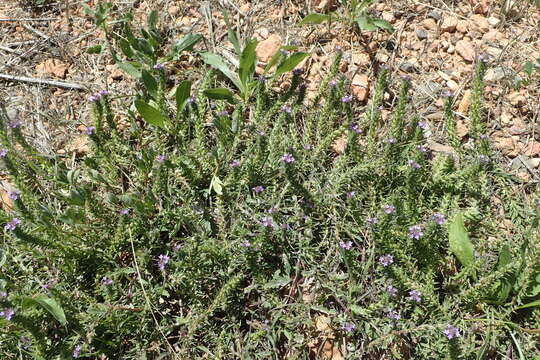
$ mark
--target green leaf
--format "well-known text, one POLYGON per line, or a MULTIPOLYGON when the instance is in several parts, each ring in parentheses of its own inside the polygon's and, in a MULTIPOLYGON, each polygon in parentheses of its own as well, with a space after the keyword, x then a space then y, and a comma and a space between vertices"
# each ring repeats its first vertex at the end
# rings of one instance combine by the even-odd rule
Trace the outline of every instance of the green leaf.
POLYGON ((158 84, 154 77, 147 71, 142 69, 141 73, 142 79, 145 86, 148 92, 154 96, 156 95, 158 88, 158 84))
POLYGON ((241 47, 237 35, 233 30, 229 22, 227 9, 223 11, 224 18, 227 28, 229 41, 233 44, 236 54, 239 55, 241 54, 241 47))
POLYGON ((234 98, 234 94, 229 90, 225 88, 215 88, 213 89, 208 89, 203 91, 203 94, 209 98, 217 100, 226 100, 230 103, 232 104, 236 103, 236 102, 234 98))
POLYGON ((309 14, 305 17, 302 20, 299 24, 300 25, 313 24, 319 24, 325 21, 330 21, 332 17, 329 15, 317 13, 313 13, 309 14))
POLYGON ((231 80, 238 89, 241 90, 243 89, 242 84, 238 75, 231 71, 228 66, 225 62, 221 56, 212 53, 206 52, 201 54, 204 62, 220 71, 231 80))
POLYGON ((147 20, 148 28, 152 30, 156 30, 157 28, 158 16, 158 12, 155 10, 154 10, 149 13, 147 20))
POLYGON ((135 101, 135 106, 137 110, 146 122, 155 126, 163 129, 169 121, 168 117, 164 116, 159 110, 149 105, 141 100, 139 99, 135 101))
POLYGON ((216 176, 215 175, 212 179, 210 187, 214 190, 215 193, 219 195, 223 195, 223 190, 222 192, 223 185, 222 181, 216 176))
POLYGON ((381 19, 373 19, 372 21, 375 26, 382 29, 386 30, 390 32, 393 32, 394 30, 393 26, 388 21, 381 19))
POLYGON ((43 308, 49 312, 53 317, 63 325, 66 325, 67 323, 66 317, 62 307, 53 299, 48 297, 44 295, 38 295, 34 297, 26 297, 23 301, 23 306, 27 307, 34 306, 39 306, 43 308))
POLYGON ((369 16, 365 15, 359 15, 356 21, 360 29, 369 31, 373 31, 377 30, 377 28, 373 23, 372 19, 369 16))
POLYGON ((243 85, 243 88, 246 89, 247 87, 248 81, 252 78, 255 71, 256 61, 256 54, 255 50, 258 42, 255 40, 251 40, 244 49, 240 58, 239 70, 240 80, 243 85))
POLYGON ((126 62, 117 63, 117 66, 122 70, 128 74, 134 77, 139 78, 142 76, 141 73, 141 71, 136 67, 130 63, 126 62))
POLYGON ((87 48, 86 53, 91 54, 100 54, 102 50, 102 45, 96 45, 87 48))
POLYGON ((456 256, 463 266, 467 266, 472 264, 474 260, 474 251, 473 246, 470 240, 466 229, 464 225, 463 217, 463 213, 458 213, 450 224, 449 227, 449 241, 450 249, 455 256, 456 256))
POLYGON ((277 270, 274 274, 272 279, 266 283, 263 287, 263 288, 268 289, 280 288, 288 284, 291 280, 289 276, 287 276, 281 275, 280 270, 277 270))
POLYGON ((192 34, 190 33, 178 41, 174 46, 171 52, 170 59, 178 60, 183 51, 190 50, 202 39, 202 36, 198 34, 192 34))
POLYGON ((184 110, 186 103, 187 100, 190 96, 191 85, 192 85, 190 81, 186 80, 183 80, 178 86, 176 90, 175 99, 176 97, 176 104, 177 114, 179 114, 184 110))
POLYGON ((527 75, 531 76, 531 75, 533 71, 533 66, 534 66, 532 62, 530 61, 528 61, 524 64, 523 69, 527 75))
POLYGON ((529 308, 533 307, 540 306, 540 299, 534 301, 523 305, 516 308, 517 309, 522 309, 529 308))
POLYGON ((276 76, 278 76, 286 72, 288 72, 292 70, 303 60, 309 55, 308 53, 300 52, 299 52, 292 55, 281 64, 279 66, 276 70, 275 75, 276 76))
POLYGON ((299 47, 295 46, 282 46, 272 57, 269 61, 265 67, 265 73, 278 63, 279 60, 282 55, 283 57, 281 50, 291 51, 295 51, 299 47))

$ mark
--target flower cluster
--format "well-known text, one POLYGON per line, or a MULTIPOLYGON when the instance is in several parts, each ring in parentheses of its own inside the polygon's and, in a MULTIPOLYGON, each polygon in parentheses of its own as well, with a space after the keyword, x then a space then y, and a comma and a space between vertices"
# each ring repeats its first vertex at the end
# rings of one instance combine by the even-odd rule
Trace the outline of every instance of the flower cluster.
POLYGON ((101 90, 95 94, 91 96, 90 96, 88 100, 91 102, 96 102, 100 100, 104 97, 110 95, 110 92, 106 90, 101 90))
POLYGON ((387 255, 384 255, 379 258, 379 262, 382 266, 386 267, 390 265, 394 262, 394 258, 393 255, 389 254, 385 254, 387 255))
POLYGON ((292 154, 288 153, 285 153, 281 158, 282 161, 286 163, 292 163, 296 161, 292 154))
POLYGON ((14 218, 4 226, 5 231, 6 230, 13 231, 17 228, 17 226, 21 224, 21 220, 18 218, 14 218))
POLYGON ((443 331, 443 332, 447 337, 450 340, 461 336, 461 334, 459 328, 449 324, 443 331))
POLYGON ((167 255, 162 254, 158 256, 157 263, 158 268, 163 271, 168 263, 170 259, 171 258, 167 255))
POLYGON ((345 241, 340 241, 340 243, 339 244, 341 248, 345 250, 349 250, 351 249, 353 245, 352 241, 348 241, 344 242, 345 241))
POLYGON ((6 320, 10 321, 13 317, 15 315, 15 311, 11 308, 7 308, 2 311, 0 311, 0 317, 4 318, 6 320))
POLYGON ((410 227, 409 228, 409 236, 410 238, 418 240, 419 239, 424 235, 424 231, 422 226, 420 225, 414 225, 410 227))

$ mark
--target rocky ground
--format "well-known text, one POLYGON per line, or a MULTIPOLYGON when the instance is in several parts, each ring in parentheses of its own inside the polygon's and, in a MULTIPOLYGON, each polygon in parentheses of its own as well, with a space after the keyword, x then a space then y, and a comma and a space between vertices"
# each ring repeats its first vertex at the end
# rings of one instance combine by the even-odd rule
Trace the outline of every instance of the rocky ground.
MULTIPOLYGON (((202 47, 231 58, 232 45, 228 40, 222 9, 226 8, 231 15, 231 20, 243 39, 258 38, 259 72, 281 45, 297 45, 312 55, 300 65, 305 72, 309 94, 315 91, 334 57, 336 47, 343 49, 345 56, 340 68, 341 73, 350 80, 352 93, 360 103, 368 102, 374 85, 376 69, 383 65, 389 68, 394 79, 404 76, 411 77, 414 91, 413 107, 433 131, 429 144, 436 151, 448 151, 441 137, 443 93, 449 90, 456 95, 456 109, 459 116, 459 133, 464 142, 468 142, 470 91, 474 63, 480 54, 489 60, 485 92, 489 134, 503 161, 526 182, 539 180, 537 169, 540 164, 539 106, 540 71, 529 81, 523 69, 525 63, 540 58, 540 11, 527 1, 507 1, 502 5, 493 1, 395 1, 375 3, 370 9, 373 16, 385 19, 394 26, 395 32, 355 32, 348 23, 334 22, 330 25, 297 25, 310 12, 344 12, 338 1, 326 0, 270 1, 219 1, 127 0, 115 2, 114 16, 123 16, 132 8, 136 21, 143 21, 151 9, 159 9, 162 27, 168 32, 171 44, 186 33, 200 33, 206 38, 202 47)), ((39 7, 34 3, 3 0, 0 5, 0 74, 50 80, 60 80, 83 85, 85 90, 62 89, 52 85, 37 85, 15 80, 0 80, 0 99, 7 104, 11 116, 21 120, 27 133, 43 151, 73 156, 87 152, 85 129, 89 122, 87 98, 94 91, 107 88, 119 97, 130 94, 133 81, 114 65, 108 54, 87 54, 87 48, 104 42, 104 36, 85 13, 84 6, 94 7, 97 0, 83 1, 66 0, 39 7)), ((189 56, 180 64, 169 64, 169 70, 179 79, 187 77, 197 80, 204 71, 202 63, 194 56, 189 56)), ((288 85, 286 77, 281 85, 285 89, 288 85)), ((123 113, 117 116, 122 121, 123 113)))

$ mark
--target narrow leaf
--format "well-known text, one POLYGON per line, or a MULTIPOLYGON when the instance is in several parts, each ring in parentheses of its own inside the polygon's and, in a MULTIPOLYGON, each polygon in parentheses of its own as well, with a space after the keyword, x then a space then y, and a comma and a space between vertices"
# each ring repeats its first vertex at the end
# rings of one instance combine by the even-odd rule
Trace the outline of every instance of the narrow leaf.
POLYGON ((374 31, 378 28, 373 24, 372 19, 365 15, 360 15, 357 19, 357 23, 360 29, 370 31, 374 31))
POLYGON ((388 21, 381 19, 373 19, 373 24, 379 28, 386 30, 390 32, 393 32, 394 30, 393 26, 388 21))
POLYGON ((229 90, 225 88, 216 88, 212 89, 208 89, 203 91, 204 95, 208 97, 209 98, 217 100, 226 100, 230 103, 232 104, 236 103, 235 99, 234 98, 234 94, 229 90))
POLYGON ((53 299, 48 297, 44 295, 40 295, 33 297, 28 297, 23 300, 23 306, 40 306, 46 310, 58 321, 63 325, 67 324, 66 317, 62 307, 53 299))
POLYGON ((463 217, 462 213, 458 213, 450 224, 449 227, 449 241, 450 249, 455 256, 456 256, 463 266, 467 266, 472 264, 474 260, 474 251, 473 246, 470 240, 466 229, 464 225, 463 217))
POLYGON ((286 72, 288 72, 292 70, 303 60, 309 55, 308 53, 300 52, 299 52, 292 55, 281 64, 280 64, 278 68, 276 69, 275 76, 278 76, 286 72))
POLYGON ((91 54, 100 54, 102 50, 102 45, 94 45, 96 46, 92 46, 88 48, 87 47, 86 53, 91 54))
POLYGON ((201 54, 204 62, 220 71, 231 80, 238 89, 242 91, 242 84, 237 74, 231 71, 221 56, 212 53, 206 52, 201 54))
POLYGON ((128 74, 134 77, 139 78, 141 77, 141 71, 138 69, 133 65, 130 63, 125 62, 121 63, 117 63, 117 66, 122 70, 128 74))
POLYGON ((160 128, 164 128, 166 123, 170 120, 165 116, 157 109, 149 105, 141 100, 135 100, 135 106, 138 111, 145 121, 155 126, 160 128))
POLYGON ((150 94, 155 95, 158 89, 158 84, 154 77, 147 71, 142 69, 141 73, 142 79, 145 86, 147 90, 150 94))
POLYGON ((522 309, 529 308, 533 307, 540 306, 540 299, 535 301, 534 301, 523 305, 516 308, 517 309, 522 309))
POLYGON ((190 33, 178 41, 174 46, 170 56, 171 59, 178 60, 183 51, 190 50, 202 39, 202 36, 198 34, 194 34, 190 33))
POLYGON ((191 84, 192 85, 190 81, 186 80, 184 80, 177 87, 175 96, 176 100, 177 114, 181 113, 184 109, 186 104, 187 99, 190 97, 191 84))
POLYGON ((306 16, 299 24, 300 25, 313 24, 319 24, 325 21, 327 21, 331 20, 331 15, 322 14, 318 13, 312 13, 306 16))
POLYGON ((265 67, 265 73, 278 63, 279 60, 282 55, 281 49, 282 50, 291 51, 295 51, 299 47, 295 46, 282 46, 279 51, 276 52, 268 62, 266 66, 265 67))
POLYGON ((252 78, 255 71, 256 61, 256 54, 255 50, 258 42, 255 40, 253 40, 248 43, 244 49, 240 58, 240 62, 239 69, 240 80, 243 85, 243 89, 247 88, 248 81, 252 78))
POLYGON ((233 29, 229 22, 228 15, 228 13, 225 9, 223 12, 224 18, 227 28, 229 40, 233 45, 236 53, 238 56, 241 52, 241 47, 236 33, 233 29))

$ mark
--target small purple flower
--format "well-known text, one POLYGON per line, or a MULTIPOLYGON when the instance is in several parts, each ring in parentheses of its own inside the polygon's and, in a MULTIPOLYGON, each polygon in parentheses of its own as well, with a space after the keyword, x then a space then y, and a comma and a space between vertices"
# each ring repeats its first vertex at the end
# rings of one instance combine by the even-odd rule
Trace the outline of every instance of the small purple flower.
POLYGON ((329 86, 333 88, 334 87, 337 85, 337 81, 334 79, 333 79, 329 82, 329 86))
POLYGON ((391 137, 387 139, 386 138, 386 142, 390 144, 393 144, 397 142, 397 139, 395 137, 391 137))
POLYGON ((443 225, 444 224, 446 220, 444 215, 440 213, 437 212, 432 215, 432 217, 431 217, 434 222, 439 225, 443 225))
POLYGON ((101 280, 101 283, 106 286, 109 286, 113 284, 113 280, 107 277, 103 277, 101 280))
POLYGON ((371 218, 367 218, 366 220, 369 224, 374 225, 379 223, 379 219, 375 217, 369 217, 371 218))
POLYGON ((350 103, 352 100, 352 95, 346 95, 342 97, 341 101, 344 103, 350 103))
POLYGON ((394 262, 394 258, 393 255, 389 254, 388 254, 381 256, 379 259, 379 263, 385 267, 389 266, 390 265, 394 262))
POLYGON ((351 129, 351 130, 358 134, 362 134, 362 130, 360 128, 358 124, 354 123, 350 125, 351 129))
POLYGON ((419 239, 424 235, 423 228, 421 225, 414 225, 410 227, 409 228, 409 236, 410 238, 418 240, 419 239))
POLYGON ((427 148, 423 145, 418 145, 417 148, 420 152, 425 153, 427 152, 427 148))
POLYGON ((120 215, 129 215, 130 211, 130 209, 129 208, 126 208, 122 209, 119 211, 120 215))
POLYGON ((15 201, 19 199, 21 192, 17 190, 13 190, 15 191, 8 192, 8 196, 10 199, 15 201))
POLYGON ((266 227, 274 227, 274 225, 273 218, 269 216, 266 216, 261 219, 261 224, 266 227))
POLYGON ((41 285, 42 289, 47 290, 51 289, 55 284, 55 281, 51 279, 45 284, 43 284, 41 285))
POLYGON ((266 189, 261 185, 259 185, 252 188, 252 189, 256 194, 260 193, 266 189))
POLYGON ((536 204, 537 207, 540 207, 540 199, 537 199, 536 204))
POLYGON ((281 111, 282 111, 289 114, 292 112, 292 108, 290 106, 284 105, 281 107, 281 111))
POLYGON ((414 169, 420 169, 421 167, 422 166, 413 160, 408 160, 408 165, 414 169))
POLYGON ((251 242, 248 240, 244 240, 241 244, 241 246, 247 248, 252 246, 251 242))
POLYGON ((186 99, 187 103, 191 104, 195 102, 195 99, 193 97, 189 97, 186 99))
POLYGON ((383 206, 383 211, 387 214, 391 214, 395 213, 396 209, 394 205, 388 204, 387 204, 383 206))
POLYGON ((424 130, 427 130, 428 129, 428 125, 427 122, 426 122, 421 121, 417 123, 418 127, 419 127, 424 130))
POLYGON ((454 97, 454 93, 452 91, 448 90, 443 93, 443 97, 450 98, 450 97, 454 97))
POLYGON ((258 81, 262 82, 266 82, 267 78, 263 75, 260 75, 257 77, 258 81))
POLYGON ((416 290, 412 290, 410 291, 409 292, 409 299, 416 302, 421 302, 422 298, 421 300, 422 293, 416 290))
POLYGON ((447 337, 450 340, 461 336, 461 334, 459 328, 449 324, 443 332, 447 337))
POLYGON ((389 309, 387 312, 387 317, 388 317, 393 320, 398 321, 401 319, 401 315, 396 311, 393 309, 389 309))
POLYGON ((14 128, 12 129, 20 128, 22 125, 22 121, 18 120, 14 120, 16 121, 13 121, 9 123, 9 127, 14 128))
POLYGON ((481 134, 479 138, 483 140, 484 140, 488 139, 488 135, 486 134, 481 134))
POLYGON ((262 329, 266 331, 269 330, 269 322, 271 322, 267 319, 266 319, 262 322, 263 326, 262 324, 262 329))
POLYGON ((306 144, 302 147, 306 150, 310 150, 313 149, 313 146, 310 144, 306 144))
POLYGON ((291 230, 291 226, 289 224, 285 223, 281 224, 280 227, 281 229, 286 231, 291 230))
POLYGON ((7 297, 7 292, 3 291, 0 291, 0 298, 4 298, 7 297))
POLYGON ((395 286, 389 285, 388 284, 386 291, 387 289, 388 294, 392 297, 396 297, 398 292, 397 288, 393 287, 395 286))
POLYGON ((100 90, 97 94, 96 96, 100 96, 98 97, 100 98, 104 96, 109 96, 110 94, 110 92, 106 90, 100 90))
POLYGON ((72 355, 73 358, 78 358, 80 355, 81 349, 81 345, 76 345, 74 348, 72 355))
POLYGON ((235 159, 235 160, 232 161, 230 165, 233 168, 239 167, 240 165, 240 161, 235 159))
POLYGON ((346 241, 348 242, 340 241, 339 245, 342 249, 346 250, 350 250, 351 249, 353 245, 352 241, 346 241))
POLYGON ((483 155, 479 155, 479 161, 484 164, 486 164, 490 162, 490 160, 488 156, 481 154, 483 155))
POLYGON ((17 228, 17 226, 21 224, 21 220, 18 218, 14 218, 4 226, 5 231, 6 230, 13 231, 17 228))
POLYGON ((157 160, 159 163, 163 163, 167 160, 167 156, 165 155, 159 155, 158 157, 157 155, 157 160))
POLYGON ((175 244, 173 247, 173 251, 176 252, 180 250, 183 246, 182 244, 178 243, 179 244, 175 244))
POLYGON ((225 110, 221 111, 217 114, 220 116, 224 117, 229 115, 229 113, 225 110))
POLYGON ((343 323, 342 330, 343 330, 347 332, 351 332, 355 330, 356 327, 355 324, 351 323, 345 323, 344 325, 343 323))
POLYGON ((266 134, 267 133, 263 130, 261 130, 256 133, 260 136, 265 136, 266 134))
POLYGON ((352 199, 356 194, 356 192, 355 191, 351 191, 346 193, 346 197, 349 199, 352 199))
POLYGON ((478 60, 484 63, 487 63, 488 59, 488 57, 489 56, 485 55, 482 54, 478 56, 478 60))
POLYGON ((2 311, 0 311, 0 317, 2 317, 6 320, 10 321, 13 317, 15 313, 15 311, 11 308, 7 308, 2 311))
POLYGON ((2 158, 6 157, 7 153, 8 153, 8 149, 7 149, 4 148, 0 150, 0 157, 2 158))
POLYGON ((270 214, 274 214, 273 213, 277 212, 278 208, 277 210, 277 207, 273 206, 271 207, 266 211, 270 214))
POLYGON ((90 136, 94 134, 95 133, 95 129, 97 129, 93 126, 89 126, 91 127, 87 127, 86 132, 86 134, 90 136))
POLYGON ((163 271, 168 263, 170 259, 171 258, 167 255, 162 254, 158 256, 157 263, 159 269, 163 271))
POLYGON ((296 161, 292 154, 288 153, 285 153, 280 159, 286 163, 292 163, 296 161))
POLYGON ((163 70, 165 67, 166 66, 162 63, 158 63, 154 65, 153 68, 154 69, 159 70, 163 70))
POLYGON ((282 55, 287 56, 291 53, 287 50, 283 49, 282 50, 281 48, 280 52, 282 55))

